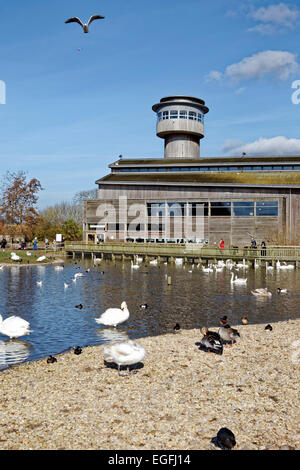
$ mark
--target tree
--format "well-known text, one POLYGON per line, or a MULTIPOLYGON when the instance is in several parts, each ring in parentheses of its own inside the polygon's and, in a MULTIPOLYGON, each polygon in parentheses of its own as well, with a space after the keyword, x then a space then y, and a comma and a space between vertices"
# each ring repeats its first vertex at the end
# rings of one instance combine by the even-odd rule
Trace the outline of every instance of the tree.
POLYGON ((72 240, 80 240, 82 237, 82 230, 78 224, 72 219, 67 219, 62 226, 62 233, 65 239, 72 240))
POLYGON ((97 199, 98 190, 95 188, 96 189, 87 190, 83 190, 76 193, 73 199, 74 204, 76 205, 80 205, 82 206, 84 200, 89 199, 97 199))
POLYGON ((4 216, 6 224, 19 225, 33 225, 36 221, 38 217, 38 213, 35 207, 37 203, 38 199, 37 193, 43 189, 39 180, 35 178, 31 179, 28 183, 26 180, 26 174, 23 170, 16 173, 8 171, 3 179, 2 186, 2 199, 0 209, 0 213, 4 216))

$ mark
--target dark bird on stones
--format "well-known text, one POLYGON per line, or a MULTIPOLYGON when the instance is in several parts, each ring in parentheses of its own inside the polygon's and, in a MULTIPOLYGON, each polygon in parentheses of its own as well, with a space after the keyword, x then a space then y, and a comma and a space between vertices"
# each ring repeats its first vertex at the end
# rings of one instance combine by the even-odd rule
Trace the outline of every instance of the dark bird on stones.
POLYGON ((82 309, 83 307, 83 305, 81 304, 79 304, 75 306, 75 308, 82 309))
POLYGON ((176 324, 173 329, 175 332, 180 330, 180 327, 179 323, 176 323, 176 324))
POLYGON ((74 349, 74 354, 78 355, 82 353, 82 348, 80 346, 76 346, 74 349))
POLYGON ((99 15, 92 15, 88 21, 87 23, 82 23, 82 22, 78 17, 74 17, 69 19, 65 21, 66 24, 71 23, 77 23, 82 26, 84 33, 88 33, 89 29, 89 26, 91 22, 97 19, 103 19, 106 17, 99 15))
POLYGON ((272 330, 273 328, 272 327, 269 323, 267 326, 266 324, 265 330, 273 331, 272 330))
POLYGON ((203 335, 203 337, 198 345, 199 345, 199 349, 202 350, 209 352, 214 352, 214 353, 222 355, 223 351, 223 347, 220 335, 218 333, 211 331, 209 331, 207 327, 202 327, 200 330, 203 335))
POLYGON ((47 363, 53 363, 57 362, 57 359, 51 355, 47 358, 47 363))
POLYGON ((218 432, 216 437, 211 440, 212 443, 223 450, 231 450, 236 444, 235 436, 234 435, 232 431, 227 428, 221 428, 218 432))

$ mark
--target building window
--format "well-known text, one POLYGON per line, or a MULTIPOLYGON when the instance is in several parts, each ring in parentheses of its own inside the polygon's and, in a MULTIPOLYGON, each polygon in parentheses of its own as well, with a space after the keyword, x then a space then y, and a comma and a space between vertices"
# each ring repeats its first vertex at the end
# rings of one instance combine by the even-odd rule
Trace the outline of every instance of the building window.
POLYGON ((238 202, 233 202, 233 215, 236 216, 254 216, 254 202, 242 201, 236 201, 238 202))
POLYGON ((196 112, 190 111, 189 112, 189 119, 192 120, 197 120, 197 116, 196 112))
POLYGON ((178 111, 176 110, 171 110, 170 113, 170 119, 178 119, 178 111))
POLYGON ((256 216, 278 216, 278 201, 256 201, 256 216))
POLYGON ((199 113, 197 115, 198 120, 197 118, 198 122, 203 122, 204 119, 202 118, 204 118, 203 114, 199 113))
POLYGON ((208 167, 208 170, 211 171, 217 171, 220 169, 217 167, 208 167))
POLYGON ((163 111, 163 120, 168 119, 169 119, 169 111, 163 111))
POLYGON ((108 223, 107 226, 107 231, 111 231, 116 232, 125 230, 124 229, 124 224, 114 223, 108 223))
POLYGON ((160 122, 162 119, 162 112, 159 112, 157 115, 158 122, 160 122))
POLYGON ((174 202, 172 203, 168 203, 168 215, 172 217, 181 217, 185 215, 186 202, 174 202))
POLYGON ((210 207, 211 205, 211 216, 231 216, 231 202, 211 202, 210 207))
POLYGON ((180 120, 181 119, 187 119, 187 111, 181 110, 179 113, 180 120))
POLYGON ((161 203, 147 203, 147 208, 148 216, 155 217, 160 217, 165 216, 165 203, 163 202, 161 203))
POLYGON ((189 203, 189 215, 194 217, 198 216, 199 217, 205 216, 206 218, 208 215, 208 202, 193 202, 189 203))

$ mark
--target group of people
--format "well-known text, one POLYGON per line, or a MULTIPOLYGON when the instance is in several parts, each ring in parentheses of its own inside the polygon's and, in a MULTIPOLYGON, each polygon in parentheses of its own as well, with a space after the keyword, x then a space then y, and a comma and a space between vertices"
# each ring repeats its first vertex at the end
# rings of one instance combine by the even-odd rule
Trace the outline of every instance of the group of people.
MULTIPOLYGON (((266 255, 266 245, 265 241, 262 241, 260 247, 261 245, 261 255, 264 256, 266 255)), ((250 249, 253 250, 253 249, 257 249, 257 243, 253 236, 251 238, 250 249)), ((224 251, 225 245, 224 241, 222 238, 219 243, 219 249, 222 251, 224 251)))

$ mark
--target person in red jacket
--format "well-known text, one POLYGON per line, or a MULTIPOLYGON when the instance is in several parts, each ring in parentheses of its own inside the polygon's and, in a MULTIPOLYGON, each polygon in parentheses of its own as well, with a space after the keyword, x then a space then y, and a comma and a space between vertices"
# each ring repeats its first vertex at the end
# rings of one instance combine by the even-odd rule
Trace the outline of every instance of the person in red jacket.
POLYGON ((222 238, 219 243, 219 248, 220 250, 224 250, 224 241, 222 238))

